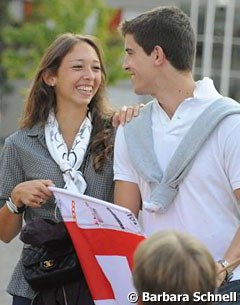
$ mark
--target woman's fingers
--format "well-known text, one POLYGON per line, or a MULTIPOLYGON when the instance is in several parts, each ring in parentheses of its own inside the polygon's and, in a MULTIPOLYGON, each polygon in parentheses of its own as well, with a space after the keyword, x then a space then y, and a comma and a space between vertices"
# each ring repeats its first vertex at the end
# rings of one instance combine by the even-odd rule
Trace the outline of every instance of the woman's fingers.
POLYGON ((52 192, 49 190, 48 186, 52 186, 54 185, 51 180, 31 180, 33 181, 28 181, 18 184, 13 190, 11 196, 13 202, 18 206, 24 204, 27 206, 32 207, 39 207, 46 203, 47 200, 52 196, 52 192))
POLYGON ((120 124, 124 126, 126 122, 130 122, 133 118, 134 117, 138 116, 140 112, 140 109, 145 105, 143 104, 136 104, 132 106, 128 106, 124 105, 119 111, 114 114, 112 121, 113 126, 117 128, 120 124))

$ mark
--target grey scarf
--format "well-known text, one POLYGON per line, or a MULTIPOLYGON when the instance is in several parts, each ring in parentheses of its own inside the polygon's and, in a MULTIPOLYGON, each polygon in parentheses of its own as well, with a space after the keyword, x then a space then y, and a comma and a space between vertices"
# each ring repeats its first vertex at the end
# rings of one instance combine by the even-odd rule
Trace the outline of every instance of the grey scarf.
POLYGON ((125 138, 131 161, 137 171, 149 185, 151 191, 150 200, 142 203, 145 209, 156 212, 164 213, 177 195, 180 182, 185 178, 192 165, 194 158, 204 143, 218 124, 227 116, 233 114, 240 114, 240 105, 236 102, 229 98, 223 97, 214 102, 202 112, 180 143, 170 161, 164 174, 162 172, 159 166, 153 147, 152 123, 151 119, 152 113, 153 101, 147 104, 141 111, 141 115, 124 126, 124 130, 125 138))

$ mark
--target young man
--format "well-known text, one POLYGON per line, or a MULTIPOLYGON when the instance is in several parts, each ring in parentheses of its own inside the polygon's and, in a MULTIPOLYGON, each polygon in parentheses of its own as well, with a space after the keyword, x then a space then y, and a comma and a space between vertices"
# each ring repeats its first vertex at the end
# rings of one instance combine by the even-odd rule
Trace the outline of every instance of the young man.
MULTIPOLYGON (((123 67, 130 73, 135 94, 150 94, 154 99, 143 108, 139 117, 123 127, 118 128, 115 145, 115 202, 130 209, 137 215, 147 234, 168 229, 191 233, 206 245, 216 261, 219 269, 227 265, 240 256, 240 232, 239 228, 240 212, 238 200, 240 199, 240 168, 239 164, 240 154, 240 107, 238 103, 228 98, 223 99, 214 86, 212 80, 208 78, 195 82, 192 73, 192 67, 195 50, 195 35, 188 17, 177 7, 159 7, 121 24, 120 29, 125 41, 126 54, 123 67)), ((233 275, 230 269, 218 276, 218 285, 229 281, 230 290, 236 291, 235 285, 240 291, 240 268, 236 268, 233 275)))

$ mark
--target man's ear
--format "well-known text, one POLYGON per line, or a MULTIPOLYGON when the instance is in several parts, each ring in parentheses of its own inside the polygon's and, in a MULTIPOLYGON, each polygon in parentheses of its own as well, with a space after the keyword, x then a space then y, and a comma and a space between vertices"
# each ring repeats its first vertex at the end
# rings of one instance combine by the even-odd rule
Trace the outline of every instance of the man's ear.
POLYGON ((153 53, 154 51, 154 57, 156 65, 161 65, 166 59, 165 53, 164 52, 161 46, 157 45, 154 48, 153 53))
POLYGON ((45 83, 50 86, 53 87, 56 85, 56 77, 47 71, 43 73, 42 78, 45 83))

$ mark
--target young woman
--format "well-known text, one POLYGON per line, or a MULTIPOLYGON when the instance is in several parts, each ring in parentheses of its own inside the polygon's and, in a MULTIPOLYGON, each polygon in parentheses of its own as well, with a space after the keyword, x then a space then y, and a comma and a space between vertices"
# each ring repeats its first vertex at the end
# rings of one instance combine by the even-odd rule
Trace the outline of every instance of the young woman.
MULTIPOLYGON (((113 110, 109 107, 105 93, 106 74, 100 48, 93 37, 67 33, 59 36, 47 49, 41 61, 29 93, 21 120, 21 128, 16 132, 7 138, 1 154, 0 167, 0 239, 5 242, 9 242, 21 231, 23 220, 27 223, 38 217, 56 220, 56 212, 60 216, 48 187, 52 185, 78 191, 103 200, 112 201, 113 197, 113 164, 112 160, 114 133, 111 120, 113 115, 113 110)), ((36 297, 36 292, 29 285, 24 278, 22 261, 20 257, 7 290, 13 297, 13 305, 30 304, 36 297)), ((71 304, 93 304, 93 303, 84 278, 78 283, 79 293, 75 300, 71 300, 71 304)), ((71 296, 67 295, 70 289, 64 289, 55 293, 66 302, 71 296)))

